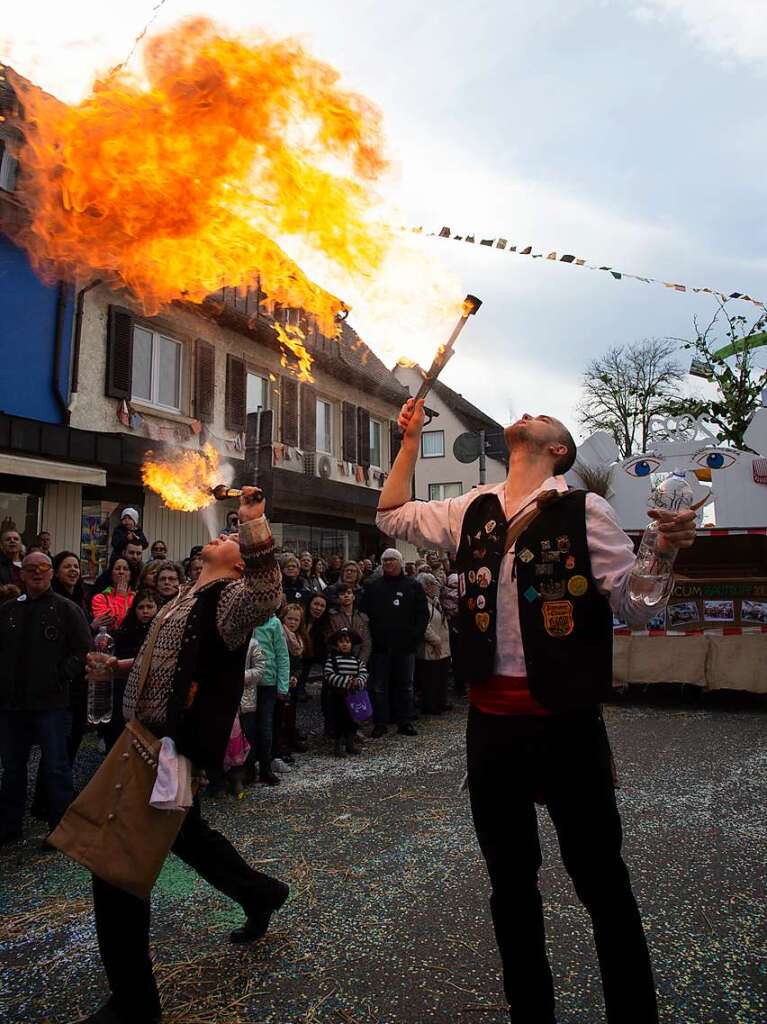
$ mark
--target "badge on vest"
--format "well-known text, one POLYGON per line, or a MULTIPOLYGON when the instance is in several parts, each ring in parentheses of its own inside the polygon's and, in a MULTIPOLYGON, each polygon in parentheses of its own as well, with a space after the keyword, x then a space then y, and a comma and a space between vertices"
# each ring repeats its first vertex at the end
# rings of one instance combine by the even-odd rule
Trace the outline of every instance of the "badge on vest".
POLYGON ((478 612, 475 617, 475 622, 479 630, 484 633, 489 629, 490 623, 490 615, 486 612, 478 612))
POLYGON ((539 563, 535 565, 535 572, 536 576, 549 576, 553 575, 554 569, 553 563, 549 562, 544 562, 543 564, 539 563))
POLYGON ((571 545, 570 538, 566 535, 562 535, 556 538, 556 542, 557 548, 561 553, 565 554, 569 553, 571 545))
POLYGON ((531 603, 538 599, 539 595, 538 591, 532 585, 524 591, 524 596, 527 601, 531 603))
POLYGON ((550 636, 556 638, 566 637, 572 633, 574 628, 573 609, 573 604, 569 600, 546 601, 542 607, 545 632, 550 636))
POLYGON ((544 601, 557 601, 561 599, 565 596, 566 588, 565 580, 543 579, 538 582, 541 596, 544 601))
POLYGON ((588 588, 588 581, 583 575, 574 575, 568 582, 567 587, 568 591, 572 596, 577 597, 583 596, 586 592, 588 588))
POLYGON ((465 596, 466 592, 466 578, 464 573, 460 573, 458 578, 459 592, 459 597, 465 596))
POLYGON ((533 553, 529 549, 525 548, 519 552, 517 557, 524 563, 531 561, 534 557, 533 553))
POLYGON ((473 585, 476 581, 477 575, 475 570, 470 570, 468 573, 468 582, 473 585))
POLYGON ((476 600, 476 607, 481 610, 485 608, 486 603, 486 599, 483 595, 479 595, 476 600))
POLYGON ((477 570, 476 577, 478 585, 484 589, 488 587, 492 581, 492 574, 489 568, 484 566, 477 570))
POLYGON ((545 563, 554 563, 559 561, 561 554, 562 553, 558 550, 543 549, 541 553, 542 561, 545 563))
POLYGON ((473 597, 467 600, 467 606, 470 611, 473 611, 475 608, 477 603, 473 597))
POLYGON ((489 535, 495 529, 496 525, 496 521, 491 519, 486 523, 484 527, 485 533, 489 535))
POLYGON ((569 555, 565 560, 565 565, 566 569, 571 570, 575 567, 575 559, 573 555, 569 555))

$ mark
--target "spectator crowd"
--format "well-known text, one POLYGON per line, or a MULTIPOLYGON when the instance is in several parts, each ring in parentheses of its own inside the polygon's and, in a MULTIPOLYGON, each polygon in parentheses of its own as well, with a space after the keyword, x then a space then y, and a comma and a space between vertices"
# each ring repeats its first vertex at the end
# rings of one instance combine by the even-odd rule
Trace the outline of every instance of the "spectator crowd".
MULTIPOLYGON (((248 649, 241 706, 219 776, 209 778, 207 796, 228 792, 239 799, 252 784, 279 785, 303 755, 328 745, 339 758, 359 756, 366 740, 385 737, 391 728, 408 737, 416 737, 418 718, 452 710, 448 698, 458 593, 448 560, 431 551, 420 562, 406 562, 399 551, 390 547, 380 557, 346 561, 337 553, 326 559, 308 551, 278 551, 284 597, 278 612, 254 630, 248 649), (304 704, 319 700, 325 730, 321 742, 309 738, 304 704)), ((148 541, 135 508, 125 507, 112 535, 108 565, 93 582, 85 582, 78 553, 53 549, 53 537, 45 530, 26 548, 20 531, 6 521, 0 536, 0 846, 21 838, 32 747, 39 746, 41 753, 31 813, 54 829, 73 796, 73 767, 87 729, 86 656, 98 635, 110 634, 117 660, 111 721, 95 727, 104 752, 114 744, 124 727, 122 703, 127 675, 159 610, 197 580, 203 568, 202 547, 194 547, 182 561, 171 560, 164 540, 148 541)), ((225 533, 237 531, 236 513, 228 514, 225 533)), ((453 679, 456 693, 465 692, 460 679, 453 679)))

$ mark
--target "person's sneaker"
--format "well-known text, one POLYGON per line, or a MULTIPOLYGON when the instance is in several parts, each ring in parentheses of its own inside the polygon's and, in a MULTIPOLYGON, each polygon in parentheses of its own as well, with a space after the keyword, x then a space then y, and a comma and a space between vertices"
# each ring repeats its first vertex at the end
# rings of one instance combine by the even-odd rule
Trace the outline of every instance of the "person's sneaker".
POLYGON ((271 916, 284 905, 290 892, 288 884, 283 883, 277 883, 280 887, 279 895, 271 908, 249 916, 244 924, 230 933, 230 942, 237 944, 250 943, 264 937, 269 927, 271 916))
POLYGON ((284 758, 274 758, 271 764, 272 771, 278 774, 289 774, 291 770, 287 763, 286 765, 284 758))
POLYGON ((373 729, 371 733, 371 738, 379 738, 387 734, 388 729, 386 725, 376 725, 373 729))
POLYGON ((398 733, 402 735, 410 736, 414 736, 418 735, 418 732, 414 726, 409 722, 408 722, 398 726, 398 733))

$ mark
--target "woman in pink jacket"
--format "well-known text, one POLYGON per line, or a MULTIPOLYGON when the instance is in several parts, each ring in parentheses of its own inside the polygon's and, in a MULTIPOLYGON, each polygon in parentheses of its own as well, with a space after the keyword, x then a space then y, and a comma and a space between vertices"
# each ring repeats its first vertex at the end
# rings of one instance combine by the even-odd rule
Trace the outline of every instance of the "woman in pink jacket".
POLYGON ((113 563, 111 571, 111 585, 101 592, 94 595, 91 605, 93 616, 91 625, 94 630, 98 630, 103 624, 108 629, 119 629, 135 597, 135 592, 130 588, 131 576, 131 569, 129 563, 123 557, 118 557, 113 563))

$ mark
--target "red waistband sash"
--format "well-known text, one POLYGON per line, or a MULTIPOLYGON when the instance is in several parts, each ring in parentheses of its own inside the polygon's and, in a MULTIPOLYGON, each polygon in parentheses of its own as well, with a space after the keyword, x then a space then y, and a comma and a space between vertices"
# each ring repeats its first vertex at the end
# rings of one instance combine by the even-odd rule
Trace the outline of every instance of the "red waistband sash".
POLYGON ((497 715, 508 715, 545 716, 552 713, 536 701, 530 693, 526 676, 512 676, 494 675, 484 682, 471 685, 469 695, 470 705, 483 713, 497 715))

